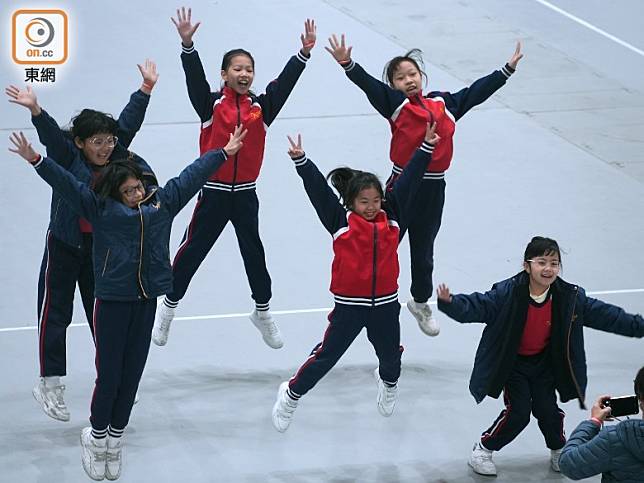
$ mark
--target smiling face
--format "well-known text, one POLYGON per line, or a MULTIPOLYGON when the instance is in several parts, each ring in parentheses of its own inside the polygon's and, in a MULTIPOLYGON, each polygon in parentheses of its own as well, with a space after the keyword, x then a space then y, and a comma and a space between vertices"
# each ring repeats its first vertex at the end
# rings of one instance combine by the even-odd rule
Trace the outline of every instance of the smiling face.
POLYGON ((98 166, 103 166, 107 164, 117 142, 117 138, 110 133, 97 133, 83 140, 82 140, 77 136, 74 140, 76 145, 83 153, 86 159, 92 164, 98 166))
POLYGON ((239 94, 248 94, 254 78, 254 69, 252 60, 247 55, 235 55, 230 61, 230 63, 226 69, 221 71, 222 78, 228 87, 229 87, 239 94))
POLYGON ((421 91, 422 85, 422 77, 418 68, 410 61, 405 60, 400 62, 398 66, 394 71, 392 81, 393 87, 397 90, 404 92, 408 96, 412 96, 417 94, 421 91))
POLYGON ((354 212, 369 221, 374 220, 381 209, 382 199, 380 192, 374 187, 363 188, 354 199, 351 208, 354 212))
POLYGON ((560 270, 560 261, 559 256, 555 251, 550 253, 534 257, 524 262, 524 269, 529 274, 530 280, 530 292, 534 295, 540 295, 544 293, 556 279, 560 270))

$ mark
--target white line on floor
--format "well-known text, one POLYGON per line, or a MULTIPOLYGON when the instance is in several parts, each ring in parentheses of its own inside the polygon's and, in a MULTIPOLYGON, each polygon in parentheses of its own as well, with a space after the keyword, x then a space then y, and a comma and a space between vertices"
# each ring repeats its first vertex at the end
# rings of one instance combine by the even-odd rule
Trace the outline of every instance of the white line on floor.
POLYGON ((605 37, 630 50, 644 57, 644 51, 621 39, 572 14, 560 8, 545 0, 534 0, 537 2, 568 18, 589 29, 605 37))
MULTIPOLYGON (((188 321, 197 320, 207 320, 224 319, 248 317, 249 313, 245 312, 243 313, 213 314, 209 315, 176 317, 174 320, 188 321)), ((270 311, 275 315, 287 315, 313 313, 327 313, 331 311, 333 307, 326 307, 324 308, 298 309, 288 310, 280 310, 270 311)), ((627 294, 644 293, 644 288, 638 289, 626 289, 616 290, 594 291, 586 292, 586 294, 591 296, 598 295, 627 294)), ((25 326, 19 327, 0 328, 0 333, 7 332, 12 332, 36 330, 37 326, 25 326)), ((86 326, 86 323, 72 323, 69 327, 75 327, 86 326)), ((436 302, 430 301, 430 305, 436 305, 436 302)))

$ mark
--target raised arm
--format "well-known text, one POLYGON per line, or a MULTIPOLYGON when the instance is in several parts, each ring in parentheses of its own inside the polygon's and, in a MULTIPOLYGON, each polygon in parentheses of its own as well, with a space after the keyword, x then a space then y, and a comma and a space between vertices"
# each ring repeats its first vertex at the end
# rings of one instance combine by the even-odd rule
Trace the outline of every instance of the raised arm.
POLYGON ((76 180, 73 175, 49 158, 44 158, 35 151, 22 132, 19 133, 13 132, 9 139, 16 149, 9 148, 9 150, 21 156, 33 166, 41 177, 59 194, 63 197, 73 211, 91 222, 95 219, 97 212, 97 199, 95 194, 87 185, 76 180))
POLYGON ((185 6, 177 10, 177 18, 171 18, 181 39, 182 52, 181 57, 188 93, 192 106, 199 117, 202 123, 208 121, 212 116, 215 97, 206 78, 205 72, 197 51, 195 50, 192 38, 194 34, 200 25, 200 21, 192 25, 191 16, 191 7, 186 11, 185 6))
POLYGON ((436 127, 435 122, 430 125, 428 122, 425 136, 422 145, 417 149, 409 162, 404 169, 402 173, 393 183, 386 196, 388 206, 393 212, 394 217, 398 220, 401 230, 401 234, 403 234, 410 221, 409 217, 414 212, 413 199, 422 181, 423 175, 430 161, 435 146, 440 140, 440 136, 435 133, 436 127))
POLYGON ((159 194, 167 204, 172 215, 175 216, 203 186, 211 175, 220 168, 227 158, 229 156, 235 155, 243 145, 243 140, 248 132, 242 126, 238 126, 233 133, 229 135, 229 141, 222 149, 210 150, 185 168, 182 171, 178 176, 169 180, 166 184, 159 192, 159 194))
POLYGON ((586 297, 584 292, 582 291, 584 325, 598 330, 626 336, 640 338, 644 337, 644 320, 642 316, 638 314, 632 314, 625 312, 622 308, 591 297, 586 297))
POLYGON ((4 89, 9 98, 9 102, 25 107, 30 111, 32 123, 37 131, 40 143, 45 146, 47 155, 53 159, 62 166, 67 169, 71 164, 78 150, 71 139, 65 135, 56 121, 38 104, 37 97, 35 93, 29 85, 23 90, 13 84, 4 89))
POLYGON ((524 56, 521 52, 521 42, 518 40, 514 53, 505 65, 499 70, 497 70, 488 75, 477 80, 472 85, 461 90, 455 93, 443 92, 430 92, 427 97, 440 97, 444 99, 446 108, 450 111, 457 121, 471 109, 485 101, 501 87, 506 83, 507 79, 515 72, 518 62, 524 56))
POLYGON ((498 310, 497 290, 495 285, 487 293, 481 293, 475 292, 471 294, 462 294, 452 295, 445 284, 440 284, 437 290, 438 302, 438 309, 443 312, 451 318, 461 323, 481 322, 486 323, 492 323, 496 318, 498 310))
POLYGON ((288 138, 290 145, 288 153, 295 164, 298 175, 302 178, 305 190, 320 220, 329 233, 333 235, 341 228, 347 224, 346 219, 347 211, 342 205, 322 174, 311 160, 307 158, 303 149, 301 135, 297 135, 297 143, 289 136, 288 138))
POLYGON ((338 41, 337 37, 334 33, 329 39, 330 47, 324 47, 343 68, 348 78, 364 92, 372 106, 386 119, 390 119, 402 105, 406 98, 405 94, 392 88, 369 74, 358 64, 351 59, 352 46, 346 47, 345 34, 340 35, 342 40, 338 41))
POLYGON ((269 83, 264 94, 258 96, 258 101, 262 107, 263 117, 264 122, 267 126, 271 125, 284 105, 302 73, 310 56, 310 53, 316 42, 316 27, 313 19, 307 19, 304 25, 305 31, 300 37, 302 47, 296 55, 291 57, 282 71, 277 78, 269 83))
POLYGON ((136 64, 142 76, 143 80, 141 87, 131 95, 129 101, 120 114, 117 122, 118 126, 117 135, 120 144, 127 149, 140 129, 144 120, 147 108, 149 104, 150 95, 157 81, 159 76, 156 69, 156 64, 148 58, 144 64, 136 64))

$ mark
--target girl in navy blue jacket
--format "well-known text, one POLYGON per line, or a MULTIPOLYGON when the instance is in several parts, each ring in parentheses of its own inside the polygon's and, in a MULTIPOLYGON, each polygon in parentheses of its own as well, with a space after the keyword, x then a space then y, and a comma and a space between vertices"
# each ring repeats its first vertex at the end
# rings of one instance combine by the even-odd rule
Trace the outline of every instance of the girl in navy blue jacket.
POLYGON ((424 136, 426 123, 437 122, 437 133, 442 140, 433 154, 431 166, 427 166, 421 185, 414 201, 414 211, 408 228, 411 264, 411 298, 406 305, 416 319, 421 330, 427 335, 434 336, 438 335, 440 327, 427 302, 433 292, 432 277, 434 265, 434 242, 440 228, 445 197, 445 174, 451 163, 453 152, 453 139, 457 121, 471 109, 485 101, 505 83, 515 70, 522 56, 520 43, 505 66, 476 81, 472 85, 454 93, 435 91, 424 94, 422 89, 427 80, 419 50, 415 49, 392 59, 386 64, 383 76, 385 83, 371 76, 351 58, 352 47, 346 47, 344 33, 339 42, 334 34, 329 40, 331 46, 326 48, 344 69, 348 78, 364 92, 372 106, 389 122, 392 134, 390 150, 390 157, 393 167, 387 186, 400 174, 424 136))
MULTIPOLYGON (((38 283, 38 347, 40 380, 32 392, 46 414, 57 420, 69 421, 70 415, 64 400, 64 387, 60 378, 66 375, 66 331, 72 320, 75 287, 78 285, 86 316, 92 331, 92 309, 94 301, 94 278, 92 268, 92 225, 68 206, 61 195, 55 189, 52 194, 49 224, 38 283)), ((133 93, 117 120, 104 113, 86 108, 73 119, 70 132, 63 131, 58 124, 38 103, 36 95, 29 85, 25 90, 11 85, 5 89, 10 102, 23 106, 29 110, 40 141, 46 148, 48 155, 81 182, 91 184, 111 160, 131 156, 142 168, 147 182, 157 185, 152 169, 143 160, 127 150, 143 122, 151 92, 158 79, 155 62, 148 61, 138 66, 144 81, 141 88, 133 93)))
POLYGON ((195 49, 192 38, 200 23, 191 24, 191 9, 182 8, 173 21, 182 40, 182 61, 190 101, 201 122, 199 144, 201 153, 221 144, 235 125, 242 123, 248 130, 245 149, 227 161, 221 169, 208 180, 201 191, 190 222, 173 261, 174 289, 167 294, 159 308, 152 339, 158 345, 166 345, 176 308, 188 289, 190 281, 227 224, 231 221, 236 234, 255 306, 249 318, 262 335, 264 342, 272 348, 281 348, 283 344, 280 333, 269 311, 269 303, 272 295, 270 278, 266 265, 264 249, 259 233, 259 203, 256 192, 256 183, 263 161, 266 132, 284 105, 305 67, 316 39, 315 24, 311 19, 306 21, 301 50, 290 58, 280 75, 267 86, 264 94, 256 95, 250 90, 255 74, 254 59, 248 51, 241 49, 229 50, 224 56, 221 67, 222 88, 212 93, 198 53, 195 49))
POLYGON ((83 467, 90 477, 96 480, 119 478, 121 468, 122 435, 128 422, 138 386, 148 354, 157 298, 172 289, 172 274, 169 262, 169 238, 173 218, 197 192, 209 176, 240 149, 245 133, 239 125, 223 149, 209 151, 183 170, 179 176, 168 181, 164 187, 146 190, 140 168, 131 160, 113 161, 104 171, 93 190, 49 158, 43 158, 35 152, 22 133, 13 133, 11 140, 17 149, 10 149, 34 165, 38 174, 62 196, 71 209, 92 223, 94 236, 93 255, 93 268, 95 280, 95 299, 93 319, 97 377, 91 405, 90 427, 83 429, 81 439, 83 467))
POLYGON ((341 203, 313 162, 305 157, 299 134, 297 144, 289 137, 291 146, 289 152, 304 183, 305 190, 321 221, 333 238, 334 257, 330 290, 334 294, 335 306, 328 318, 329 324, 322 341, 314 348, 309 357, 291 379, 280 385, 272 414, 273 426, 282 433, 288 428, 299 399, 311 389, 337 362, 364 327, 378 357, 379 366, 374 373, 378 386, 377 407, 382 416, 390 416, 393 412, 397 396, 397 381, 400 375, 401 359, 398 289, 399 264, 397 252, 401 233, 410 220, 407 208, 421 181, 424 168, 430 161, 434 145, 441 139, 435 133, 436 124, 428 125, 424 141, 414 154, 408 166, 385 195, 381 183, 374 174, 345 168, 334 169, 329 175, 331 182, 343 198, 341 203))
POLYGON ((563 403, 577 398, 583 409, 587 380, 583 332, 583 326, 632 337, 644 337, 644 319, 639 315, 628 314, 623 309, 586 296, 584 289, 566 282, 559 277, 561 254, 557 241, 548 238, 534 236, 524 252, 524 270, 511 278, 494 284, 489 292, 452 295, 446 285, 441 284, 437 290, 439 310, 460 323, 481 322, 486 324, 477 350, 469 388, 478 404, 487 396, 497 398, 503 392, 505 408, 490 428, 483 432, 480 441, 475 444, 469 463, 476 473, 496 476, 496 468, 492 459, 492 453, 499 450, 516 438, 529 422, 531 413, 536 417, 547 446, 551 451, 551 467, 559 472, 559 457, 565 442, 563 422, 565 414, 556 404, 556 391, 563 403))

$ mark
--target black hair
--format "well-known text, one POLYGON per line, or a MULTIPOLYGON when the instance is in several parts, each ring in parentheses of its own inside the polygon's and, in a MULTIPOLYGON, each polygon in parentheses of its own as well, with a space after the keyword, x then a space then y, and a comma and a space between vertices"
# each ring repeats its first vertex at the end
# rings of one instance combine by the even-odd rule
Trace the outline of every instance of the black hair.
POLYGON ((524 263, 536 257, 545 256, 552 256, 556 255, 561 263, 561 252, 558 244, 554 239, 538 236, 534 236, 526 248, 524 255, 524 263))
POLYGON ((122 202, 123 197, 120 191, 121 185, 129 178, 135 178, 142 181, 143 174, 141 169, 136 163, 129 159, 119 159, 109 163, 102 171, 94 186, 94 190, 100 198, 112 198, 117 201, 122 202))
POLYGON ((427 81, 427 76, 424 70, 425 66, 422 57, 422 50, 415 48, 401 56, 397 56, 390 60, 385 66, 383 70, 383 77, 382 75, 383 82, 387 83, 390 87, 394 87, 393 82, 394 74, 402 62, 407 61, 413 64, 419 71, 425 84, 427 81))
POLYGON ((348 209, 352 209, 355 199, 363 189, 374 188, 378 191, 384 201, 384 193, 382 184, 377 176, 373 173, 356 170, 346 167, 341 167, 333 170, 327 175, 327 178, 340 194, 344 206, 348 209))
POLYGON ((634 391, 640 401, 644 401, 644 366, 638 372, 634 381, 634 391))
POLYGON ((242 55, 246 56, 250 59, 253 69, 255 68, 255 64, 254 59, 250 53, 244 49, 240 48, 232 49, 225 53, 222 60, 221 69, 223 71, 227 70, 231 63, 232 59, 236 56, 242 55))
POLYGON ((78 138, 83 141, 97 134, 107 133, 116 136, 118 129, 118 122, 109 114, 91 109, 83 109, 79 114, 72 118, 71 123, 71 128, 69 132, 72 138, 78 138))

